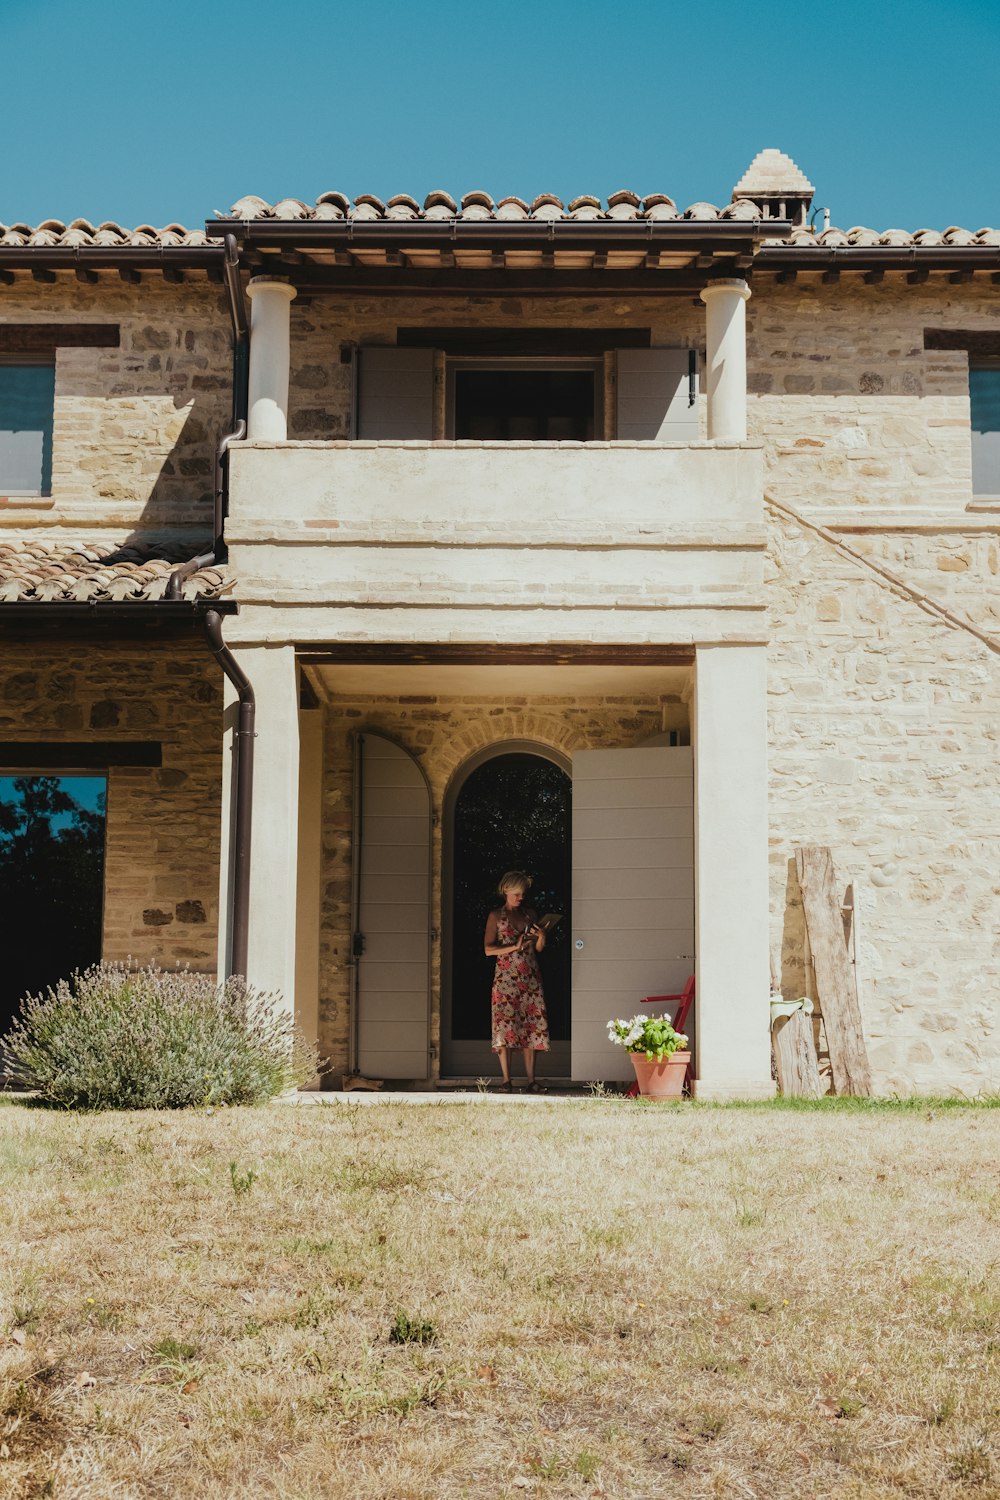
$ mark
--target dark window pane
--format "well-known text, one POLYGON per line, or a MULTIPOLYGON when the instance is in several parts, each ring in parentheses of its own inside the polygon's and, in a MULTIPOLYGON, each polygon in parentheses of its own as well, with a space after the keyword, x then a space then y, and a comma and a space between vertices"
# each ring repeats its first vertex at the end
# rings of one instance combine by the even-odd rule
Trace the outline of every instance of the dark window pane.
POLYGON ((0 493, 49 494, 51 487, 53 415, 54 401, 54 367, 50 365, 0 365, 0 493))
POLYGON ((101 955, 106 777, 45 776, 0 776, 0 900, 5 936, 4 963, 0 981, 0 1036, 6 1031, 24 994, 36 993, 99 960, 101 955))
POLYGON ((514 441, 586 441, 594 438, 595 385, 593 372, 588 370, 455 370, 455 436, 459 439, 514 441))

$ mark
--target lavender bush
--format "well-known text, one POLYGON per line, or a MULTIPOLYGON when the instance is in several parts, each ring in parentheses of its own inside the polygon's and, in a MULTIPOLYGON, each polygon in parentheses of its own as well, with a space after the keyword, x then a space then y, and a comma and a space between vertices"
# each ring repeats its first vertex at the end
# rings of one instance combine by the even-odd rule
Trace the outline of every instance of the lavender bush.
POLYGON ((104 962, 59 983, 55 990, 22 1000, 20 1015, 2 1042, 9 1066, 23 1084, 53 1106, 88 1110, 166 1108, 260 1103, 309 1079, 320 1066, 316 1051, 281 1014, 274 1014, 272 998, 249 990, 238 979, 219 986, 208 976, 104 962))

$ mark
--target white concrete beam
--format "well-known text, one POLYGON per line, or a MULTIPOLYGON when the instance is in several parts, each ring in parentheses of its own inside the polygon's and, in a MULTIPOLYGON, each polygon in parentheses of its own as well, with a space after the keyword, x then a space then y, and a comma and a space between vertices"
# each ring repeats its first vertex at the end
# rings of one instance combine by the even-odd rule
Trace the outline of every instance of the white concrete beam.
POLYGON ((774 1092, 770 1063, 769 1004, 766 647, 757 645, 699 647, 696 652, 693 729, 695 762, 696 1004, 696 1098, 769 1098, 774 1092))
MULTIPOLYGON (((276 1004, 291 1016, 295 1008, 298 811, 299 789, 299 711, 297 670, 293 645, 237 647, 234 654, 253 685, 256 702, 256 719, 250 859, 249 937, 246 979, 253 989, 274 995, 276 1004)), ((225 746, 220 893, 220 977, 226 974, 232 899, 233 772, 232 743, 237 707, 235 691, 226 679, 225 746)))

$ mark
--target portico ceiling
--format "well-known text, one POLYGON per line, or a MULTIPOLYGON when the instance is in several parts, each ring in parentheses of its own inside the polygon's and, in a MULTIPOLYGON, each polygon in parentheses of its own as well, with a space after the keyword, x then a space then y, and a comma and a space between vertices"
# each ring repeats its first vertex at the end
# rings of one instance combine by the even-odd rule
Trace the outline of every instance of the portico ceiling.
POLYGON ((612 662, 582 665, 534 665, 470 663, 458 664, 418 664, 392 663, 384 665, 309 662, 303 669, 321 702, 346 697, 357 700, 414 695, 440 697, 473 697, 493 699, 555 697, 682 696, 692 671, 689 664, 619 665, 612 662))

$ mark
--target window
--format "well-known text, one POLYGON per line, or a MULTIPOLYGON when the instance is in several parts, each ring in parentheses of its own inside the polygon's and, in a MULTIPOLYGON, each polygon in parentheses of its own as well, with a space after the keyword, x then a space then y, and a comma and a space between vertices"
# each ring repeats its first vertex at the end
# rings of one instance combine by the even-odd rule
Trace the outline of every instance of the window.
POLYGON ((970 366, 970 392, 972 443, 972 492, 977 495, 1000 496, 1000 360, 970 366))
POLYGON ((24 994, 37 993, 99 960, 101 953, 106 786, 105 774, 25 774, 0 776, 0 895, 6 938, 0 989, 0 1036, 7 1030, 24 994))
POLYGON ((454 438, 487 441, 592 441, 595 435, 597 411, 596 367, 550 366, 514 366, 495 363, 480 365, 455 361, 451 373, 454 438))
POLYGON ((48 495, 51 487, 55 363, 49 359, 18 356, 16 360, 0 361, 0 495, 48 495))

